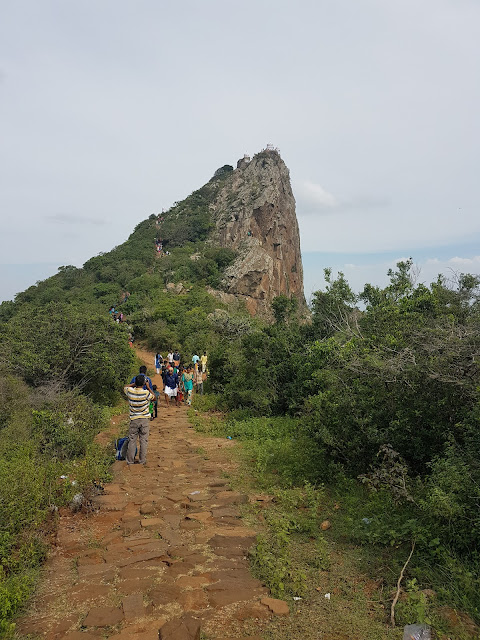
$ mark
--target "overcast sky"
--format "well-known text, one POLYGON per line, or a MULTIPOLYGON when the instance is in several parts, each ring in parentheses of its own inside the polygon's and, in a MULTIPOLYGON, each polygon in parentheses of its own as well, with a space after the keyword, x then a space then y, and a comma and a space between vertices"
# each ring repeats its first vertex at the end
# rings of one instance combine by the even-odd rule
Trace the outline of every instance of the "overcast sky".
POLYGON ((218 167, 274 143, 290 169, 300 225, 307 296, 322 285, 322 267, 342 269, 357 290, 367 281, 384 284, 386 271, 397 259, 412 256, 427 283, 440 271, 480 272, 479 118, 480 4, 477 0, 249 0, 236 3, 217 0, 100 0, 18 0, 3 3, 0 12, 0 277, 0 299, 6 299, 65 264, 82 265, 85 260, 124 241, 139 221, 181 199, 206 182, 218 167))

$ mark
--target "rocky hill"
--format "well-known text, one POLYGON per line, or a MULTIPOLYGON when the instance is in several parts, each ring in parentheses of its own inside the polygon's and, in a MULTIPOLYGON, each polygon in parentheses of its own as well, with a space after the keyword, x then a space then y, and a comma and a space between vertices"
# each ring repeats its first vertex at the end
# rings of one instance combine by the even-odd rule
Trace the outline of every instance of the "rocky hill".
POLYGON ((255 155, 252 160, 245 158, 238 161, 237 166, 224 181, 210 209, 215 226, 210 238, 216 245, 235 250, 237 258, 226 270, 221 285, 222 292, 216 292, 217 296, 225 302, 232 301, 233 297, 243 299, 249 314, 269 317, 272 299, 280 294, 297 298, 301 311, 306 309, 303 287, 303 273, 298 225, 293 194, 288 169, 276 150, 265 150, 255 155))

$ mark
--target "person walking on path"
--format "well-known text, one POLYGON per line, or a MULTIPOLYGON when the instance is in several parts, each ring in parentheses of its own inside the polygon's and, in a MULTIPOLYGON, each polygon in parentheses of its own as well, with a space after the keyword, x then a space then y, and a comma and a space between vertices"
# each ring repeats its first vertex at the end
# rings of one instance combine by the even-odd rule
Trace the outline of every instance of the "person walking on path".
POLYGON ((169 406, 171 397, 175 398, 178 407, 177 389, 179 382, 178 374, 173 372, 173 367, 170 366, 165 373, 163 380, 164 384, 164 392, 166 405, 169 406))
POLYGON ((153 414, 152 419, 154 419, 158 417, 158 400, 159 402, 160 393, 158 390, 157 385, 153 385, 153 393, 155 397, 155 399, 153 403, 153 414))
POLYGON ((149 429, 149 404, 156 398, 148 389, 144 388, 145 382, 145 376, 141 374, 135 377, 135 382, 134 386, 128 385, 124 387, 124 392, 128 400, 129 406, 129 416, 130 420, 129 429, 129 439, 126 457, 127 466, 135 463, 135 455, 138 437, 140 442, 139 463, 145 465, 147 456, 149 429))
POLYGON ((207 363, 208 357, 206 351, 204 351, 204 352, 200 359, 202 368, 202 373, 206 373, 207 367, 207 363))
POLYGON ((160 353, 156 353, 155 360, 155 367, 157 375, 160 374, 162 368, 163 358, 161 354, 160 353))
POLYGON ((180 354, 177 349, 173 354, 173 359, 174 365, 178 368, 180 364, 180 360, 181 358, 180 354))
POLYGON ((174 360, 173 356, 173 352, 171 351, 170 351, 167 356, 169 364, 173 364, 173 360, 174 360))
POLYGON ((193 386, 194 374, 192 371, 192 367, 189 365, 186 370, 182 375, 182 383, 186 397, 185 399, 187 404, 191 406, 192 398, 193 386))
POLYGON ((200 359, 200 357, 196 354, 195 353, 192 357, 192 361, 194 368, 195 371, 197 371, 198 367, 198 363, 200 359))
POLYGON ((200 368, 198 368, 195 372, 194 380, 196 387, 196 391, 199 395, 203 395, 203 374, 200 368))

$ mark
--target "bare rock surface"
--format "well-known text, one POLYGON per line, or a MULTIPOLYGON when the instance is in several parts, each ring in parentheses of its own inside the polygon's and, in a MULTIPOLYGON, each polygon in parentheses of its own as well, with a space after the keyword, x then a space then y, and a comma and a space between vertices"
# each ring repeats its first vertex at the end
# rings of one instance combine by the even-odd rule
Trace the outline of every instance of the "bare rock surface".
POLYGON ((236 299, 242 300, 251 314, 269 317, 270 305, 274 297, 282 294, 295 297, 298 301, 300 310, 306 313, 306 307, 303 290, 303 270, 300 249, 300 239, 294 199, 288 168, 276 150, 265 150, 255 155, 250 162, 242 161, 226 180, 211 208, 216 227, 213 241, 224 247, 237 251, 237 260, 227 269, 220 292, 215 293, 222 301, 228 303, 236 299))
MULTIPOLYGON (((46 640, 85 640, 102 637, 123 640, 197 640, 200 636, 200 626, 209 638, 242 637, 252 634, 250 626, 267 622, 273 610, 259 603, 268 593, 260 581, 253 578, 248 569, 247 552, 255 541, 256 532, 242 523, 239 506, 248 502, 249 496, 229 490, 227 481, 219 478, 223 473, 232 471, 236 465, 225 452, 222 440, 194 433, 188 423, 185 408, 160 406, 158 419, 151 422, 147 465, 134 465, 135 472, 124 463, 112 465, 114 480, 106 489, 104 499, 97 500, 97 510, 87 515, 65 511, 60 519, 57 542, 46 563, 42 580, 28 612, 18 621, 17 634, 19 639, 30 634, 46 640), (200 448, 208 454, 208 462, 197 452, 200 448), (220 518, 230 518, 232 522, 224 522, 220 518)), ((139 351, 140 356, 149 363, 153 356, 139 351)), ((153 383, 162 384, 154 375, 153 383)))

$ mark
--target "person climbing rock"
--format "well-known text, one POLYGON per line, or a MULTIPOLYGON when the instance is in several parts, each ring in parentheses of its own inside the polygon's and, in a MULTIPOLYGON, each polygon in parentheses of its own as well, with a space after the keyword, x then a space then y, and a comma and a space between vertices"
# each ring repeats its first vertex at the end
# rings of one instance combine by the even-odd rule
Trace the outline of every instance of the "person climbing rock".
POLYGON ((139 464, 145 464, 147 456, 149 429, 149 403, 155 399, 155 395, 145 388, 146 379, 144 375, 140 374, 135 377, 134 386, 128 385, 124 387, 124 392, 128 400, 129 406, 129 416, 130 420, 129 429, 129 440, 126 457, 127 465, 134 464, 138 438, 140 443, 139 452, 139 464))

